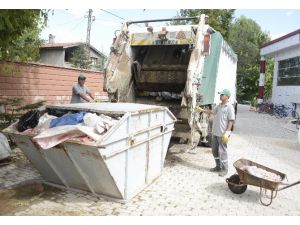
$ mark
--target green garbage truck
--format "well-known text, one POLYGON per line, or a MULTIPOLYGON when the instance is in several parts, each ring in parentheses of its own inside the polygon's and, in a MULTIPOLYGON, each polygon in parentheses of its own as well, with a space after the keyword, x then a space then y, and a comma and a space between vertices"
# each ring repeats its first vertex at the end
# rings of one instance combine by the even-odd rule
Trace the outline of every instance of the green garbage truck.
POLYGON ((105 68, 104 89, 107 93, 110 100, 117 102, 128 102, 167 106, 177 119, 173 136, 179 138, 181 142, 187 142, 193 146, 200 144, 210 145, 212 118, 195 110, 197 104, 210 109, 219 102, 218 92, 225 88, 229 89, 232 94, 230 102, 236 106, 236 78, 237 56, 219 32, 215 30, 207 24, 208 17, 203 14, 196 17, 163 19, 134 21, 128 21, 123 24, 119 33, 115 32, 115 36, 105 68), (200 21, 195 25, 177 25, 151 26, 158 23, 175 20, 195 20, 200 21), (144 23, 144 27, 131 25, 144 23))

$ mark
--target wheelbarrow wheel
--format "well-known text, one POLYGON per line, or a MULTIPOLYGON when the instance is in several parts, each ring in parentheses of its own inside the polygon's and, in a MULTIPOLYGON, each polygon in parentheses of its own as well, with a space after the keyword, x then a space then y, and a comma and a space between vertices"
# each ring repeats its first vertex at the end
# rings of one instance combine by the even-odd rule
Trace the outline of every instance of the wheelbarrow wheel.
POLYGON ((226 181, 228 184, 229 189, 234 193, 237 194, 241 194, 245 192, 247 188, 247 185, 246 184, 242 184, 240 181, 239 175, 237 174, 235 174, 230 177, 226 179, 226 181))

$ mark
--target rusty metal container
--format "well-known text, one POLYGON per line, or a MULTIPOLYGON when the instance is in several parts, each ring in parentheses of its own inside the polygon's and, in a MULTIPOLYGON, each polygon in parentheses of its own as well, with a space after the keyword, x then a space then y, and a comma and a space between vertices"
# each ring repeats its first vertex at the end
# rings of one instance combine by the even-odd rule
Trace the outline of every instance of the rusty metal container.
POLYGON ((46 150, 40 149, 32 140, 32 136, 20 133, 10 127, 6 128, 4 132, 9 135, 32 163, 48 184, 63 187, 70 189, 81 190, 91 192, 96 195, 105 196, 114 200, 125 201, 133 197, 160 176, 162 172, 168 147, 176 119, 172 113, 165 107, 149 105, 128 103, 85 103, 81 104, 75 104, 47 106, 47 110, 58 110, 62 112, 76 112, 80 111, 97 113, 121 118, 100 140, 92 144, 88 144, 76 141, 66 141, 56 146, 46 150))

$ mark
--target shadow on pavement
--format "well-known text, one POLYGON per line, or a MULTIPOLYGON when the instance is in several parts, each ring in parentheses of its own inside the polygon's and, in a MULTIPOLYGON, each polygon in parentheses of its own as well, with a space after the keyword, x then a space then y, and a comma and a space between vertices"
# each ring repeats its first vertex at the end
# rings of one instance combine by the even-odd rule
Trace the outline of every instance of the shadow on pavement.
POLYGON ((246 202, 258 203, 259 205, 259 193, 252 190, 247 189, 245 193, 241 194, 235 194, 230 191, 227 184, 224 179, 224 182, 222 183, 214 183, 206 187, 205 190, 212 194, 216 195, 217 196, 223 196, 229 199, 241 201, 246 202))
POLYGON ((200 166, 191 162, 186 161, 180 157, 172 154, 173 155, 168 155, 167 159, 166 160, 166 166, 167 166, 171 167, 176 165, 179 164, 183 166, 185 166, 195 170, 205 171, 209 171, 210 168, 206 167, 200 166))

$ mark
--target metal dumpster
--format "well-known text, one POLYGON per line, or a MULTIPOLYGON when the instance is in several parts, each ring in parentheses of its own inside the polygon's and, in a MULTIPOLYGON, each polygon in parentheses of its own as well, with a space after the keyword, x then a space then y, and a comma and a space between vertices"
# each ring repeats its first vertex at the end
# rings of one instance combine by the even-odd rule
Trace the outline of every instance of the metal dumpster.
POLYGON ((40 173, 47 183, 55 186, 59 185, 67 188, 88 191, 97 195, 101 195, 118 200, 125 201, 133 197, 160 176, 162 172, 168 147, 176 119, 172 113, 165 107, 141 104, 123 103, 85 103, 81 104, 75 104, 46 106, 47 111, 56 110, 63 112, 91 112, 113 116, 117 116, 121 119, 99 140, 92 144, 87 144, 76 141, 66 141, 56 146, 46 150, 40 149, 37 144, 32 141, 32 136, 20 133, 11 127, 9 127, 4 130, 13 140, 24 153, 40 173))

